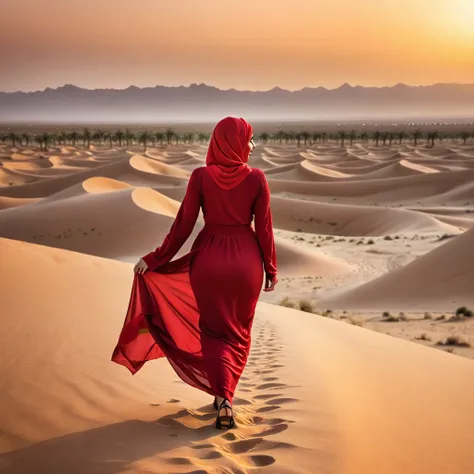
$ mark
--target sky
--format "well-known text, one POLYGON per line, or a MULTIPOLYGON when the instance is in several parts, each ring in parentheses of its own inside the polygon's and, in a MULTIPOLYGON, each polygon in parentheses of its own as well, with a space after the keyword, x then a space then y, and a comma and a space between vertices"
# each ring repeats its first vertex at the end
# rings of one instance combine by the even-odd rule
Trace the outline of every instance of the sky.
POLYGON ((320 86, 335 88, 344 83, 367 86, 388 86, 400 83, 419 85, 443 82, 474 83, 474 0, 123 0, 0 0, 0 92, 31 91, 71 84, 91 89, 98 88, 124 89, 133 84, 140 87, 160 85, 175 86, 203 83, 225 89, 268 90, 276 86, 291 90, 320 86))

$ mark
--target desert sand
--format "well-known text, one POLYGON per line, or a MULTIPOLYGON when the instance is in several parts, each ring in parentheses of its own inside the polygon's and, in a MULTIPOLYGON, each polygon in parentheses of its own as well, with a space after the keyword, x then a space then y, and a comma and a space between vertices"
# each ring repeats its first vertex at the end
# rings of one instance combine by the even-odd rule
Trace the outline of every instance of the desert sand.
MULTIPOLYGON (((274 293, 262 293, 255 319, 251 357, 237 392, 235 410, 237 430, 216 432, 210 397, 182 383, 164 359, 149 363, 135 376, 109 361, 125 316, 133 275, 133 265, 141 255, 159 246, 176 216, 191 171, 204 163, 206 147, 198 144, 163 147, 50 147, 47 152, 31 147, 0 145, 0 195, 1 309, 0 472, 24 474, 35 473, 105 474, 126 473, 247 473, 416 474, 420 473, 469 474, 473 468, 474 382, 474 317, 451 318, 459 306, 474 307, 474 144, 452 143, 429 148, 406 145, 386 146, 318 144, 299 148, 295 145, 261 144, 253 153, 250 164, 265 170, 271 189, 280 281, 274 293), (465 343, 454 347, 438 344, 450 337, 465 343)), ((200 217, 192 236, 177 256, 185 254, 204 221, 200 217)))

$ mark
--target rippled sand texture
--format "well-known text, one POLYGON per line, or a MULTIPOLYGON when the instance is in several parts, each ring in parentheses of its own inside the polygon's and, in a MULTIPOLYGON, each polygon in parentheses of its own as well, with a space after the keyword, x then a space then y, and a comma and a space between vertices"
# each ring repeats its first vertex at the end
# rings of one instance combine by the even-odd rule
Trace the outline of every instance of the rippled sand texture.
MULTIPOLYGON (((206 146, 194 145, 153 148, 53 147, 47 152, 0 144, 1 345, 0 354, 0 472, 13 473, 115 474, 120 473, 274 473, 389 474, 471 474, 474 463, 471 434, 474 423, 474 348, 435 344, 453 335, 474 344, 474 318, 449 319, 458 306, 474 307, 474 144, 427 147, 405 145, 389 147, 355 144, 351 147, 323 144, 307 148, 274 144, 257 146, 249 165, 265 170, 271 189, 280 281, 274 293, 263 294, 256 313, 251 357, 238 389, 235 407, 237 430, 216 432, 210 397, 183 384, 164 360, 152 362, 134 377, 109 360, 123 321, 131 287, 133 265, 140 256, 160 245, 176 215, 192 170, 205 164, 206 146), (313 314, 278 305, 285 296, 297 306, 304 299, 313 305, 313 314), (382 316, 383 311, 404 317, 395 321, 382 316)), ((178 255, 186 253, 203 224, 201 216, 192 235, 178 255)))

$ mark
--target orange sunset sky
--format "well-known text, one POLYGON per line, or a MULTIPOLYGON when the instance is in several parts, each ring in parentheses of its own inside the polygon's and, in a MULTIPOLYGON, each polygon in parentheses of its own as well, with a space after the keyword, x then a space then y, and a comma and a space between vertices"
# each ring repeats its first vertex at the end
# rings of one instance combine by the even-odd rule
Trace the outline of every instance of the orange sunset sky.
POLYGON ((266 90, 277 86, 293 90, 308 86, 337 87, 345 82, 369 86, 391 85, 401 82, 408 84, 431 84, 439 82, 474 83, 474 0, 232 0, 2 0, 0 27, 0 91, 29 91, 70 84, 88 88, 125 88, 132 84, 137 86, 207 84, 223 88, 266 90))

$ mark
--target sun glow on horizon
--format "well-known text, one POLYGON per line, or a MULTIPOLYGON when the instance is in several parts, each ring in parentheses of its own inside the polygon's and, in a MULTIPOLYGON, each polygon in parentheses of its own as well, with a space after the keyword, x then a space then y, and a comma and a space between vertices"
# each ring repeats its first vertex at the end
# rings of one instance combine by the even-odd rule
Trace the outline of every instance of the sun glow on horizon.
POLYGON ((440 82, 472 83, 474 75, 474 0, 358 0, 332 0, 328 3, 309 0, 240 0, 237 5, 235 0, 181 0, 175 3, 164 0, 140 0, 140 9, 135 8, 130 0, 83 0, 79 2, 59 2, 55 0, 4 0, 2 15, 8 20, 0 30, 0 91, 35 90, 72 84, 87 88, 126 88, 132 84, 142 87, 146 84, 176 86, 193 83, 204 83, 224 89, 269 90, 276 86, 289 90, 321 86, 333 89, 346 82, 352 85, 379 87, 397 84, 425 85, 440 82), (52 12, 48 21, 38 21, 45 11, 52 12))

